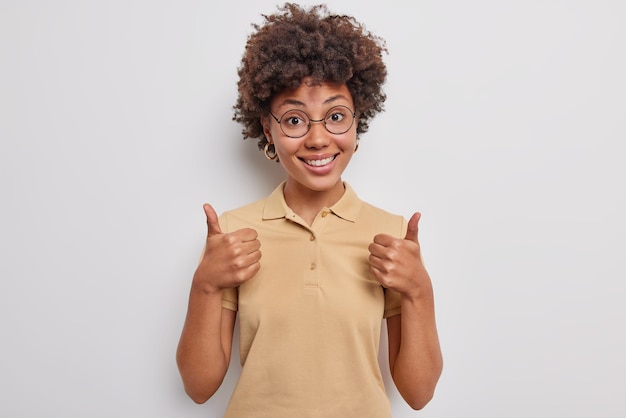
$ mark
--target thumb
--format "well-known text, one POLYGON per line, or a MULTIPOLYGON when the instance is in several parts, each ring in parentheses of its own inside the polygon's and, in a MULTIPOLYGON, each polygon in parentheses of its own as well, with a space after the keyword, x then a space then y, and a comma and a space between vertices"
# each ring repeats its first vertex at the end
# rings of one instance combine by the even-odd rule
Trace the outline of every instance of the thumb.
POLYGON ((219 224, 218 217, 215 211, 211 205, 206 202, 203 206, 204 211, 206 215, 207 221, 207 236, 210 237, 215 235, 222 234, 222 232, 219 224))
POLYGON ((413 214, 408 223, 407 230, 405 237, 405 239, 418 243, 418 225, 421 215, 419 212, 413 214))

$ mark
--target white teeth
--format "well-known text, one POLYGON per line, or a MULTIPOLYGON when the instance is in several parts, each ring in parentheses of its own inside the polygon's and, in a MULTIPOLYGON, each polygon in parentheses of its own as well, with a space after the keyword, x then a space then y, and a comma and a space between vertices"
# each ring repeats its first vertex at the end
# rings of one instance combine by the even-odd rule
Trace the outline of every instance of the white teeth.
POLYGON ((318 167, 326 165, 333 161, 335 157, 333 156, 332 156, 327 158, 319 160, 303 160, 309 165, 318 167))

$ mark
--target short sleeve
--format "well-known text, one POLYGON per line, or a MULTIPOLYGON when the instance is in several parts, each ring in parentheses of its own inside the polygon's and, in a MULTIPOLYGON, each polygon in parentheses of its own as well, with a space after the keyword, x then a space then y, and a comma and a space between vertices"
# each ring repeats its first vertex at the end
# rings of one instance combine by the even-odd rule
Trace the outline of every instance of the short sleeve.
POLYGON ((388 318, 397 315, 401 313, 401 299, 399 293, 390 289, 386 288, 384 291, 385 300, 383 318, 388 318))
MULTIPOLYGON (((384 289, 385 299, 383 318, 388 318, 397 315, 401 313, 401 297, 399 293, 390 289, 386 288, 384 289)), ((399 237, 405 237, 408 226, 408 221, 402 217, 401 228, 400 232, 399 237)))
POLYGON ((229 288, 223 290, 222 295, 222 307, 234 311, 238 311, 238 288, 229 288))
MULTIPOLYGON (((222 307, 234 311, 238 311, 238 288, 229 288, 223 290, 222 295, 222 307)), ((206 249, 206 245, 202 251, 200 259, 200 262, 204 256, 204 254, 206 249)))
MULTIPOLYGON (((229 310, 234 311, 238 311, 238 287, 234 288, 227 288, 222 291, 222 307, 229 310)), ((230 231, 230 226, 228 220, 227 214, 225 212, 219 216, 219 222, 221 230, 226 233, 230 231)))

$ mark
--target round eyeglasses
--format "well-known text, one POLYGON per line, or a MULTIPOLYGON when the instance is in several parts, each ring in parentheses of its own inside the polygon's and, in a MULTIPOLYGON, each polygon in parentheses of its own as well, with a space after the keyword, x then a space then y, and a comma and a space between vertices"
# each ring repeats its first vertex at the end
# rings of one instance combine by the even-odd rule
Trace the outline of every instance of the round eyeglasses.
POLYGON ((312 123, 322 122, 329 133, 337 135, 347 132, 353 125, 356 114, 346 106, 340 105, 333 107, 327 111, 323 119, 317 120, 312 119, 303 111, 295 109, 289 110, 283 114, 280 118, 276 117, 271 111, 270 114, 280 126, 281 130, 287 137, 294 138, 300 138, 308 133, 312 123))

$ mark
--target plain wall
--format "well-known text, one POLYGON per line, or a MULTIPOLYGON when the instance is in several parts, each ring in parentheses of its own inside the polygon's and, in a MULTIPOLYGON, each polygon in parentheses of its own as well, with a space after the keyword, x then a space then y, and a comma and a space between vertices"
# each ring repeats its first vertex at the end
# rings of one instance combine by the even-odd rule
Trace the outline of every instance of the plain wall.
MULTIPOLYGON (((421 210, 420 240, 435 289, 437 315, 445 366, 435 397, 425 409, 417 413, 407 408, 384 372, 395 417, 565 418, 626 416, 626 310, 625 223, 626 7, 623 1, 476 0, 367 2, 353 0, 328 2, 332 11, 352 14, 388 41, 387 111, 374 120, 344 177, 364 200, 406 217, 421 210)), ((236 71, 251 24, 275 10, 276 1, 115 0, 111 1, 0 1, 0 386, 0 417, 220 417, 239 371, 237 351, 224 385, 205 405, 195 405, 184 393, 175 363, 175 351, 185 314, 189 287, 206 233, 202 203, 211 202, 219 213, 268 194, 284 176, 277 164, 266 161, 253 140, 243 141, 238 126, 231 119, 236 93, 236 71)), ((379 361, 386 367, 384 343, 379 361)))

